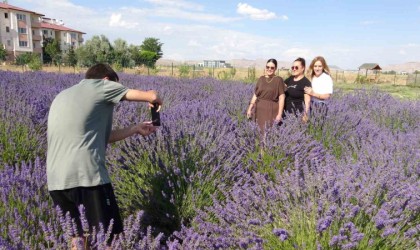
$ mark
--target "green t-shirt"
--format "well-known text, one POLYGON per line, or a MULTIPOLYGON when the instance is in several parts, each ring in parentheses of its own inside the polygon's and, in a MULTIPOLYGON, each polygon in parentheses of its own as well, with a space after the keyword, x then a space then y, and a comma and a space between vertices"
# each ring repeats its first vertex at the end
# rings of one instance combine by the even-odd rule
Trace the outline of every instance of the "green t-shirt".
POLYGON ((47 176, 48 190, 62 190, 77 187, 87 187, 100 185, 110 183, 110 179, 107 171, 105 167, 105 156, 106 146, 111 132, 112 126, 113 108, 128 91, 128 88, 116 82, 99 79, 85 79, 79 83, 59 93, 53 101, 49 110, 47 135, 48 139, 47 164, 47 176))

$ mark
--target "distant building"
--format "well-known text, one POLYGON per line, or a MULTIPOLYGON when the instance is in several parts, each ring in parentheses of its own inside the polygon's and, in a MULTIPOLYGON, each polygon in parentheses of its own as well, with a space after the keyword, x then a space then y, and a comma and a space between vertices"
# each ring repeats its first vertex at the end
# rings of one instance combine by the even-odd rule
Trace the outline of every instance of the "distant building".
POLYGON ((40 28, 41 27, 40 18, 45 15, 17 7, 4 3, 0 3, 0 41, 4 46, 8 53, 8 60, 11 60, 20 54, 27 52, 42 53, 42 38, 40 28))
POLYGON ((223 60, 204 60, 202 64, 199 64, 199 66, 207 68, 230 68, 232 67, 231 64, 227 63, 223 60))
POLYGON ((46 18, 43 14, 13 6, 6 3, 0 3, 0 42, 9 54, 7 60, 12 60, 20 54, 30 52, 42 54, 42 47, 44 39, 50 37, 59 41, 61 50, 65 52, 72 46, 75 48, 79 47, 83 42, 83 32, 75 30, 65 27, 62 21, 58 21, 55 19, 46 18))
POLYGON ((44 18, 43 16, 41 24, 42 32, 43 39, 50 38, 57 40, 59 42, 61 50, 66 53, 70 47, 77 48, 83 43, 83 34, 87 34, 86 33, 65 27, 63 21, 49 18, 44 18))

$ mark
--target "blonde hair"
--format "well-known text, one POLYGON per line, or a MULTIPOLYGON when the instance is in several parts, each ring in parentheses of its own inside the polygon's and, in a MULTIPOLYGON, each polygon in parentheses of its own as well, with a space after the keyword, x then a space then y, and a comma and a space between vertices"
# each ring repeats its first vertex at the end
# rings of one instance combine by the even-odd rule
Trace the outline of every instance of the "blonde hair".
POLYGON ((315 74, 314 69, 313 71, 314 65, 317 61, 320 61, 323 67, 323 72, 329 75, 330 75, 330 70, 327 64, 325 59, 321 56, 316 56, 312 61, 308 69, 308 73, 306 73, 310 76, 311 80, 312 80, 315 74))

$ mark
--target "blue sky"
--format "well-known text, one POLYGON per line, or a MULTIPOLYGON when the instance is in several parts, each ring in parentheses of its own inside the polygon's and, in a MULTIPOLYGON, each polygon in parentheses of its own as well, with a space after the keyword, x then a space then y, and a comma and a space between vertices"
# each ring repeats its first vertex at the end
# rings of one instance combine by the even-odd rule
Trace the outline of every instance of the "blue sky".
POLYGON ((36 11, 52 18, 62 19, 66 26, 86 32, 86 40, 95 35, 105 34, 111 41, 121 38, 132 44, 141 44, 145 37, 157 37, 164 43, 163 48, 164 58, 177 60, 230 59, 267 59, 273 57, 281 61, 291 61, 300 56, 309 60, 318 55, 324 56, 329 64, 336 65, 344 69, 355 69, 364 62, 375 62, 381 65, 399 64, 407 62, 420 61, 420 0, 393 1, 389 0, 316 0, 308 1, 286 0, 264 0, 260 1, 246 0, 239 1, 225 0, 202 1, 184 0, 130 0, 108 1, 90 0, 9 0, 9 4, 36 11))

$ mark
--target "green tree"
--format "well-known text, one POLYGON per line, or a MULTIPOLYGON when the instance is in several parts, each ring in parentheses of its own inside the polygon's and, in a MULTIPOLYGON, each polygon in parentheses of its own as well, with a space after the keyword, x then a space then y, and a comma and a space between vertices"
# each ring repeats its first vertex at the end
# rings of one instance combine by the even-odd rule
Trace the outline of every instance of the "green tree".
POLYGON ((79 47, 76 51, 77 58, 80 65, 89 67, 97 63, 105 63, 112 64, 114 57, 113 48, 109 41, 107 37, 103 35, 99 36, 94 36, 89 40, 87 40, 83 46, 79 47))
POLYGON ((77 64, 77 57, 74 49, 73 46, 71 46, 68 51, 65 57, 65 61, 66 65, 74 68, 74 70, 77 64))
MULTIPOLYGON (((162 57, 163 55, 162 51, 162 47, 163 43, 159 42, 159 39, 150 37, 149 38, 145 38, 145 39, 140 47, 140 51, 143 52, 147 51, 149 52, 153 52, 155 55, 151 62, 147 65, 149 65, 148 67, 154 68, 156 61, 162 57)), ((152 55, 150 54, 146 55, 149 57, 152 55)))
POLYGON ((61 62, 61 56, 62 52, 58 40, 50 38, 48 38, 44 41, 43 48, 45 53, 44 54, 44 55, 47 54, 51 60, 52 63, 56 65, 59 65, 61 62))
POLYGON ((130 53, 131 59, 135 66, 140 66, 142 64, 140 54, 140 46, 131 44, 128 48, 128 49, 130 53))
POLYGON ((22 66, 22 70, 25 71, 27 65, 31 70, 38 70, 42 69, 42 63, 41 58, 39 54, 36 54, 28 52, 27 53, 23 53, 15 57, 15 64, 21 66, 22 66))
POLYGON ((132 59, 131 52, 128 45, 126 41, 122 39, 118 39, 114 41, 113 51, 114 55, 114 64, 120 65, 121 67, 126 68, 134 66, 134 62, 132 59))
POLYGON ((5 61, 7 56, 7 52, 3 44, 0 43, 0 61, 5 61))
POLYGON ((141 50, 139 54, 140 56, 140 60, 141 64, 139 65, 144 65, 149 68, 154 68, 157 60, 157 55, 156 53, 151 51, 147 51, 141 50))
POLYGON ((32 57, 31 53, 24 53, 17 55, 15 58, 15 64, 19 66, 22 66, 22 71, 25 71, 26 65, 31 61, 31 57, 32 57))

